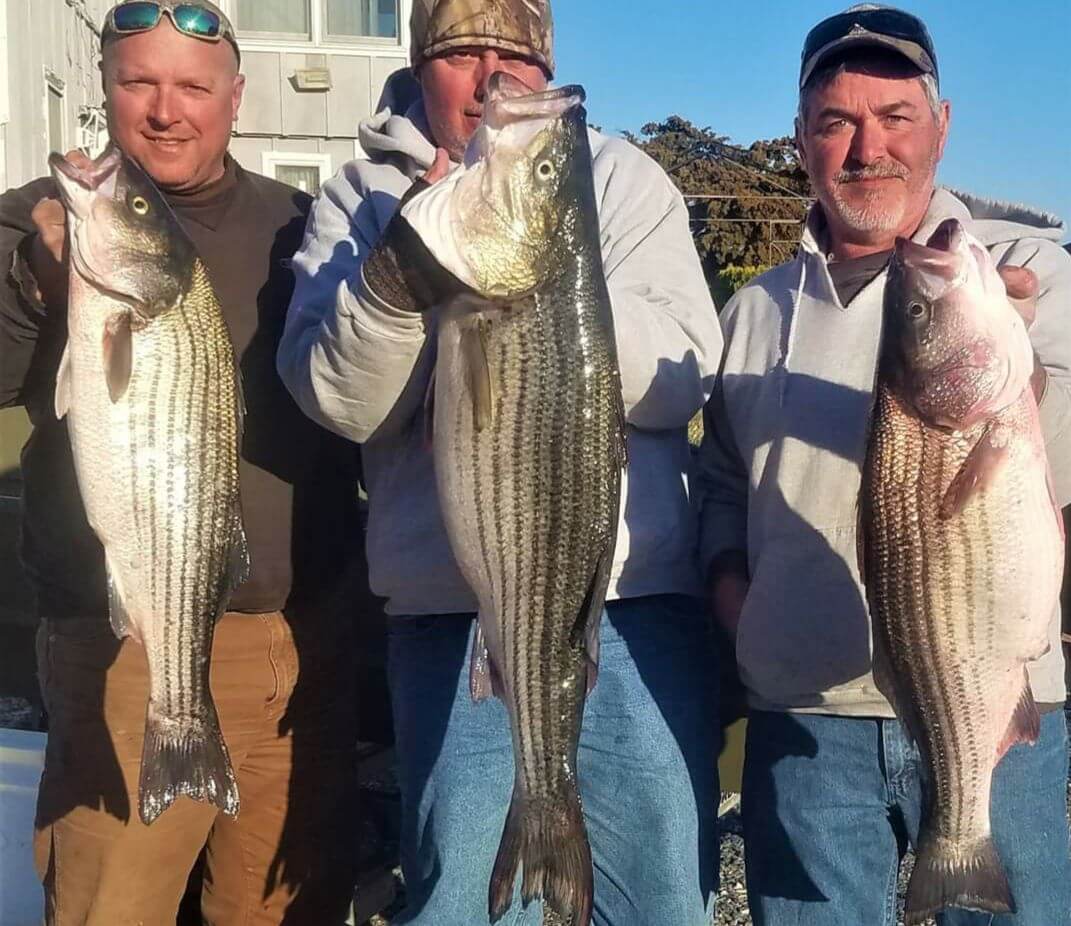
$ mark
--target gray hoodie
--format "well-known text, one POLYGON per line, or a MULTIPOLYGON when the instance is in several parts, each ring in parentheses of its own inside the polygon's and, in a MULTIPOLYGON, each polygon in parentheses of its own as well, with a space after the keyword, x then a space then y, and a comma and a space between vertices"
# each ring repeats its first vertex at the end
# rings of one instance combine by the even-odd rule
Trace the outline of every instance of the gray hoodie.
MULTIPOLYGON (((757 278, 733 297, 721 317, 727 345, 716 392, 710 404, 697 491, 701 501, 701 559, 706 567, 718 553, 733 549, 747 552, 751 582, 739 625, 736 650, 742 678, 755 708, 892 717, 890 705, 877 690, 871 673, 872 629, 858 570, 856 546, 857 499, 866 449, 878 351, 885 272, 867 285, 846 307, 840 303, 828 271, 820 209, 812 210, 797 258, 757 278)), ((955 216, 988 248, 998 264, 1018 264, 1032 268, 1041 280, 1038 311, 1029 335, 1049 377, 1039 411, 1060 505, 1071 502, 1071 259, 1058 245, 1064 226, 1054 217, 938 189, 915 240, 925 241, 942 219, 955 216)), ((1058 613, 1052 617, 1050 652, 1029 669, 1038 702, 1063 702, 1064 679, 1058 613)))
MULTIPOLYGON (((325 185, 310 216, 302 248, 293 261, 297 283, 278 357, 279 372, 301 407, 314 419, 363 444, 364 469, 370 501, 367 546, 372 590, 389 599, 387 609, 393 615, 474 611, 477 605, 453 558, 442 521, 424 422, 423 403, 434 361, 435 312, 423 316, 401 311, 379 300, 363 282, 361 263, 396 210, 398 199, 434 158, 421 102, 402 117, 385 110, 360 127, 360 141, 370 160, 353 160, 325 185)), ((697 524, 689 493, 691 459, 686 436, 687 422, 709 397, 723 345, 717 319, 689 231, 684 201, 660 168, 633 145, 592 132, 591 137, 603 259, 614 316, 627 421, 629 463, 624 486, 617 546, 608 598, 668 593, 697 594, 701 589, 696 560, 697 524)))

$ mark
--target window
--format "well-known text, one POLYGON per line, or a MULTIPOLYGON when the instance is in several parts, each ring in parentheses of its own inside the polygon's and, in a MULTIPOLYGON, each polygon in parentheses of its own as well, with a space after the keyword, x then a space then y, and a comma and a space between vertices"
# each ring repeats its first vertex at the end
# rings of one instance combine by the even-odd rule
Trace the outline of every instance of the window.
POLYGON ((238 0, 237 15, 238 27, 241 31, 288 38, 311 38, 310 0, 238 0))
POLYGON ((316 195, 320 188, 320 167, 313 165, 277 164, 275 171, 275 179, 292 186, 311 195, 316 195))
POLYGON ((64 107, 65 86, 63 81, 50 73, 46 73, 46 113, 49 151, 66 153, 64 107))
POLYGON ((345 38, 370 37, 397 38, 397 0, 326 0, 326 17, 325 32, 328 36, 345 38))
POLYGON ((238 0, 236 22, 240 32, 257 38, 317 42, 349 42, 366 39, 399 39, 398 0, 238 0))
POLYGON ((262 173, 295 187, 311 195, 316 195, 325 179, 329 176, 331 169, 330 154, 310 153, 299 153, 272 151, 262 153, 262 173))

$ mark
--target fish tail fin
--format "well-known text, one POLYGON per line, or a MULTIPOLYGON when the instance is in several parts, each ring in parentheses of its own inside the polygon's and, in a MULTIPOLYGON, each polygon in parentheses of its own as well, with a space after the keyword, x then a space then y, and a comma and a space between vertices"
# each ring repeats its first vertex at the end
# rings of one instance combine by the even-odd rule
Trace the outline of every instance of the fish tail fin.
POLYGON ((210 717, 202 722, 189 722, 153 716, 151 706, 146 723, 139 784, 139 811, 142 822, 149 825, 181 795, 213 804, 232 817, 236 817, 239 809, 239 798, 236 780, 214 710, 210 711, 210 717))
POLYGON ((927 918, 950 906, 997 914, 1015 913, 1016 909, 1004 868, 991 838, 987 836, 969 847, 953 847, 947 841, 923 837, 908 887, 905 916, 906 926, 923 923, 927 918))
POLYGON ((531 801, 515 788, 489 887, 489 912, 492 923, 497 922, 511 906, 518 868, 523 865, 522 900, 525 905, 541 897, 546 908, 554 911, 570 926, 586 926, 590 923, 593 899, 593 878, 591 854, 579 800, 563 815, 561 806, 531 801))

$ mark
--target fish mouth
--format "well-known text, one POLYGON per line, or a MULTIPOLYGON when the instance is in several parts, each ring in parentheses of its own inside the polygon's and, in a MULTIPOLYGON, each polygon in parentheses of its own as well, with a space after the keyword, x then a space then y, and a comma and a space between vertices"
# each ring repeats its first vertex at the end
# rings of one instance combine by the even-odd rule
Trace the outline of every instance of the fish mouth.
POLYGON ((136 309, 137 299, 117 286, 107 266, 106 249, 93 229, 93 210, 98 201, 114 198, 124 157, 120 149, 110 142, 100 156, 83 167, 73 163, 64 156, 54 152, 49 156, 49 166, 63 202, 69 213, 70 258, 76 271, 98 289, 136 309))
POLYGON ((552 119, 560 116, 582 104, 587 97, 583 87, 575 84, 536 92, 521 80, 508 72, 497 71, 488 80, 488 95, 484 109, 484 122, 492 128, 502 128, 517 121, 529 119, 552 119))
POLYGON ((903 237, 898 237, 895 242, 894 261, 915 278, 922 293, 929 299, 936 301, 967 281, 969 258, 963 228, 957 219, 946 219, 935 230, 924 245, 903 237))
POLYGON ((114 187, 123 158, 120 148, 110 143, 98 158, 85 167, 77 166, 56 151, 50 154, 48 161, 53 176, 64 204, 79 222, 87 218, 95 195, 111 196, 114 192, 114 187))
POLYGON ((927 247, 936 250, 947 252, 956 252, 960 250, 963 241, 964 231, 960 222, 954 218, 949 218, 940 223, 927 241, 927 247))

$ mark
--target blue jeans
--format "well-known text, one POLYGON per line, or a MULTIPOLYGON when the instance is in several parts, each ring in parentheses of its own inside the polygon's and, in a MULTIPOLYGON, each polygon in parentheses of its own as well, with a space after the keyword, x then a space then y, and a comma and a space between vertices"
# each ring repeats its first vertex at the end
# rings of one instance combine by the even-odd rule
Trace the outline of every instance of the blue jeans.
MULTIPOLYGON (((743 790, 743 816, 749 904, 757 926, 895 926, 897 870, 908 844, 916 842, 921 814, 921 759, 900 721, 754 712, 749 719, 743 790)), ((938 916, 938 926, 1071 926, 1071 852, 1066 805, 1068 738, 1062 710, 1042 715, 1041 737, 1035 746, 1014 746, 995 770, 990 814, 995 839, 1018 909, 1017 915, 996 916, 955 909, 938 916)))
MULTIPOLYGON (((600 926, 704 926, 711 920, 718 861, 717 833, 716 706, 711 682, 717 675, 701 603, 674 595, 608 602, 602 618, 599 676, 585 707, 579 748, 578 773, 594 868, 594 923, 600 926)), ((437 926, 475 926, 488 923, 488 887, 513 787, 514 765, 507 709, 495 698, 474 705, 469 694, 468 666, 474 622, 472 614, 392 618, 389 630, 389 670, 403 811, 401 857, 407 890, 407 909, 395 922, 437 926)), ((542 922, 541 903, 522 908, 518 889, 502 924, 536 926, 542 922)))

